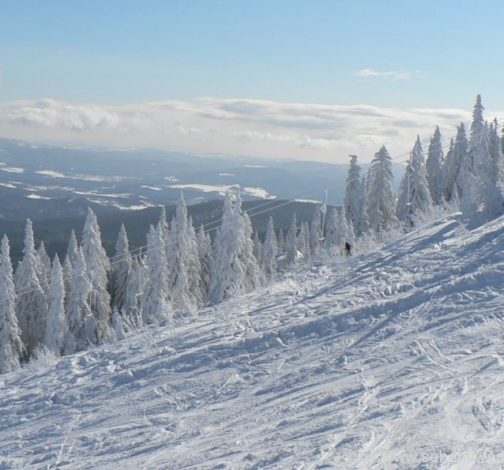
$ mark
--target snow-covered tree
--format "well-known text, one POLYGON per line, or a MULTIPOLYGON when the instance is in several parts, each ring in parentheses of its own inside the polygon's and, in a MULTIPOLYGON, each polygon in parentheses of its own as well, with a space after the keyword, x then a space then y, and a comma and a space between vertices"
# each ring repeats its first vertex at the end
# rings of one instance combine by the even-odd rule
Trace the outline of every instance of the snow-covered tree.
POLYGON ((65 257, 63 267, 66 297, 65 301, 65 305, 69 304, 68 303, 68 296, 70 292, 71 277, 72 275, 74 265, 77 257, 78 251, 78 244, 75 232, 73 229, 71 233, 67 250, 67 253, 65 257))
POLYGON ((481 186, 482 197, 484 204, 485 214, 488 219, 494 218, 502 213, 503 207, 503 197, 501 183, 502 179, 503 167, 502 155, 499 136, 498 135, 498 124, 496 120, 488 126, 488 134, 487 138, 488 152, 486 163, 482 169, 482 175, 483 183, 481 186))
POLYGON ((444 168, 444 157, 440 130, 437 125, 434 134, 430 141, 427 160, 426 163, 426 175, 433 204, 438 205, 442 204, 444 200, 444 187, 445 187, 443 166, 444 168))
POLYGON ((170 237, 170 243, 168 249, 168 262, 170 269, 170 286, 172 303, 173 309, 177 312, 191 312, 195 311, 200 299, 198 300, 200 267, 197 249, 197 243, 194 231, 190 225, 188 220, 187 209, 182 193, 176 208, 176 214, 171 224, 170 237))
POLYGON ((258 231, 255 231, 253 235, 253 253, 259 265, 263 265, 262 264, 263 244, 262 244, 258 231))
POLYGON ((393 178, 391 157, 384 145, 375 155, 370 167, 367 184, 366 205, 365 210, 370 230, 374 233, 378 234, 387 230, 397 225, 397 219, 395 215, 395 210, 396 202, 393 187, 393 178))
POLYGON ((93 211, 89 208, 84 226, 82 238, 82 247, 87 273, 87 277, 90 282, 92 287, 89 299, 89 305, 96 319, 96 340, 99 344, 111 339, 111 314, 110 295, 108 291, 108 273, 110 269, 110 263, 101 241, 101 235, 96 216, 93 211))
POLYGON ((142 319, 145 324, 152 324, 166 319, 170 319, 172 311, 169 299, 169 275, 167 267, 167 262, 165 246, 163 242, 163 229, 159 223, 156 229, 151 225, 147 238, 146 268, 147 274, 143 295, 142 308, 142 319))
POLYGON ((284 232, 282 229, 278 229, 277 234, 277 243, 278 251, 279 255, 285 252, 285 239, 284 232))
POLYGON ((297 224, 296 213, 293 213, 289 229, 286 236, 285 245, 285 261, 286 265, 291 265, 297 262, 298 254, 297 231, 298 229, 297 224))
POLYGON ((143 325, 142 314, 142 302, 147 276, 147 271, 141 255, 137 255, 133 259, 126 289, 125 303, 121 312, 124 322, 129 330, 133 330, 139 328, 143 325))
POLYGON ((268 222, 263 248, 262 263, 262 268, 265 274, 269 277, 273 276, 277 270, 277 265, 278 247, 277 240, 274 228, 273 218, 270 215, 268 222))
POLYGON ((464 183, 463 175, 461 175, 461 170, 464 166, 466 169, 469 165, 468 143, 464 124, 462 122, 457 129, 457 134, 454 142, 452 141, 445 163, 444 176, 445 174, 445 196, 446 200, 451 202, 455 193, 455 184, 456 186, 456 192, 459 198, 462 196, 464 183))
POLYGON ((206 303, 210 286, 211 273, 213 258, 212 244, 210 234, 205 232, 203 225, 201 225, 198 231, 197 237, 198 245, 198 250, 200 265, 200 290, 203 303, 206 303))
POLYGON ((432 208, 432 200, 430 194, 429 186, 426 175, 425 164, 422 146, 419 136, 418 136, 412 151, 410 157, 404 176, 401 182, 397 210, 397 215, 398 219, 408 226, 413 226, 415 217, 419 215, 427 214, 432 208))
POLYGON ((344 208, 347 222, 352 224, 354 232, 358 235, 360 235, 362 226, 362 219, 363 197, 365 193, 363 193, 361 185, 361 168, 358 163, 357 156, 351 155, 350 167, 346 181, 346 186, 344 202, 344 208))
POLYGON ((303 262, 307 263, 311 260, 310 241, 310 229, 307 221, 301 224, 297 239, 297 246, 298 252, 302 255, 303 262))
POLYGON ((209 294, 209 302, 216 303, 233 296, 251 291, 260 285, 261 279, 256 259, 253 254, 252 229, 250 221, 246 213, 242 215, 240 194, 236 191, 230 189, 225 195, 222 222, 215 238, 214 249, 214 257, 209 294))
POLYGON ((65 289, 63 277, 63 271, 58 257, 56 254, 52 266, 49 299, 48 315, 43 344, 46 349, 60 356, 63 352, 68 332, 65 310, 65 289))
POLYGON ((44 242, 41 242, 37 251, 37 258, 39 282, 47 297, 49 293, 50 284, 51 276, 51 262, 50 258, 47 253, 44 242))
POLYGON ((120 312, 124 307, 125 303, 127 286, 132 267, 132 257, 129 248, 129 244, 127 234, 124 225, 121 226, 115 247, 115 251, 114 260, 110 276, 110 286, 111 302, 120 312))
POLYGON ((97 329, 96 320, 91 309, 89 302, 93 287, 91 282, 88 277, 88 272, 82 248, 79 248, 77 254, 74 264, 71 280, 70 292, 68 298, 67 320, 69 333, 65 342, 65 353, 70 353, 87 348, 91 344, 96 343, 96 337, 97 329))
POLYGON ((10 256, 10 249, 7 237, 4 235, 1 244, 0 277, 0 373, 6 373, 14 370, 19 367, 19 363, 23 353, 23 344, 21 338, 21 331, 18 325, 16 314, 16 295, 13 277, 13 271, 10 256))
POLYGON ((315 207, 314 212, 311 223, 309 233, 309 243, 311 256, 314 258, 318 258, 320 254, 320 249, 323 231, 322 226, 322 212, 321 207, 318 203, 315 207))
POLYGON ((15 275, 15 281, 17 297, 16 311, 18 320, 22 333, 22 339, 28 353, 30 354, 42 343, 45 330, 47 318, 47 297, 40 283, 39 276, 40 271, 38 263, 38 258, 35 249, 33 230, 31 221, 28 219, 26 224, 23 257, 17 268, 15 275))

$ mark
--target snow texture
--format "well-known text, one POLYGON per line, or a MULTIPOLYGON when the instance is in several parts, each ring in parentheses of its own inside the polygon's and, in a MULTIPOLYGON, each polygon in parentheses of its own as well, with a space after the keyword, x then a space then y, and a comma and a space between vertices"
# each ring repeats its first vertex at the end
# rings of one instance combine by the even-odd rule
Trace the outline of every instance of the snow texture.
POLYGON ((169 327, 149 326, 123 341, 57 359, 47 355, 20 370, 0 376, 0 468, 12 468, 257 468, 498 468, 504 458, 502 431, 504 423, 504 349, 503 336, 504 217, 472 231, 465 230, 455 215, 419 228, 372 254, 297 273, 270 287, 200 311, 196 318, 179 318, 169 327))

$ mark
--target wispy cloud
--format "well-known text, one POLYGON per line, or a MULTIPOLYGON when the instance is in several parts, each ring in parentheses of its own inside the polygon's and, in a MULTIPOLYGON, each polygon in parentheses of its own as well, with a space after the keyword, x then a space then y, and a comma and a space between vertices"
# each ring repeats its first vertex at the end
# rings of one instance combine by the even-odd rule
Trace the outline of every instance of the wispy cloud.
POLYGON ((263 100, 202 98, 190 101, 165 101, 116 106, 68 103, 50 99, 31 101, 26 100, 0 104, 0 136, 44 142, 105 145, 125 147, 159 147, 184 152, 234 154, 276 158, 292 158, 346 163, 348 154, 359 154, 363 161, 369 160, 380 145, 386 144, 393 155, 401 154, 411 149, 417 134, 428 139, 437 123, 448 138, 452 136, 458 123, 470 120, 470 112, 458 109, 412 108, 385 108, 366 105, 354 105, 350 106, 301 103, 285 103, 263 100))
POLYGON ((354 76, 365 78, 372 78, 388 80, 393 81, 401 81, 410 80, 414 78, 419 78, 421 74, 419 71, 412 72, 408 71, 379 71, 375 69, 371 68, 365 68, 355 72, 354 76))

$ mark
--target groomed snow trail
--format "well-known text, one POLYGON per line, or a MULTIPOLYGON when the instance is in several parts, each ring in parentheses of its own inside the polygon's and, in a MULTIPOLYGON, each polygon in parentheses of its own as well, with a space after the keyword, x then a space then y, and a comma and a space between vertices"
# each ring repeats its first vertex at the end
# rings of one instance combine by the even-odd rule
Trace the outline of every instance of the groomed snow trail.
POLYGON ((148 328, 123 341, 0 376, 0 469, 51 468, 198 468, 293 468, 300 469, 427 468, 501 468, 504 456, 504 217, 471 232, 464 229, 454 215, 426 226, 383 248, 380 252, 296 274, 270 288, 202 311, 197 316, 174 325, 148 328))

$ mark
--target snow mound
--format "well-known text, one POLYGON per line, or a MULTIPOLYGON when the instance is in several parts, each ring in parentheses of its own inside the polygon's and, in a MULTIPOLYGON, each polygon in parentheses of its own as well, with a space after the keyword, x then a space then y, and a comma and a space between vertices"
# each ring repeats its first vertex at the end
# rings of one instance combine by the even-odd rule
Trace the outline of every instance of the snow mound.
POLYGON ((455 215, 422 227, 373 254, 295 274, 264 290, 201 311, 194 319, 180 319, 175 325, 147 328, 121 342, 56 360, 52 358, 0 377, 0 468, 303 468, 379 468, 497 468, 504 459, 502 435, 504 413, 504 217, 473 231, 466 231, 455 215))

